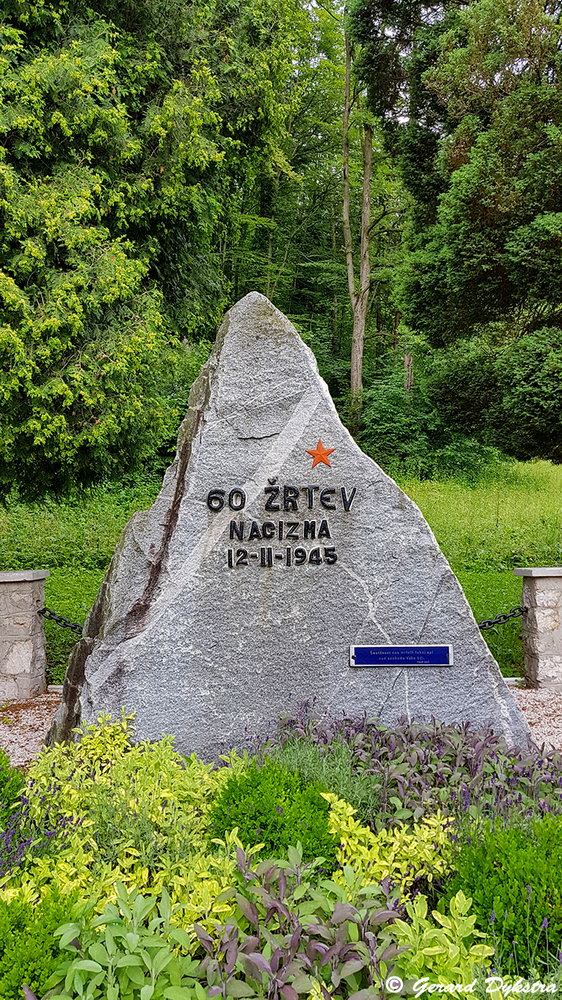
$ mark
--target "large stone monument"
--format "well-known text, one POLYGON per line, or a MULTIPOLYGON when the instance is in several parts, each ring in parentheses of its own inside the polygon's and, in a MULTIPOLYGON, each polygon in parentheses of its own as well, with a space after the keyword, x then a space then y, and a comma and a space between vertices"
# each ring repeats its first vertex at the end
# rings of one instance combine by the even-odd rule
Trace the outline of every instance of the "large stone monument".
POLYGON ((176 458, 151 509, 137 514, 128 523, 68 668, 62 705, 50 738, 66 738, 79 719, 92 720, 100 713, 135 712, 138 734, 150 738, 173 732, 178 749, 211 758, 251 736, 269 735, 277 717, 313 697, 317 714, 365 713, 389 724, 402 717, 492 724, 511 744, 527 740, 528 728, 480 633, 460 587, 418 508, 358 446, 343 426, 313 356, 289 321, 262 295, 251 292, 226 315, 212 355, 192 388, 188 413, 180 429, 176 458))

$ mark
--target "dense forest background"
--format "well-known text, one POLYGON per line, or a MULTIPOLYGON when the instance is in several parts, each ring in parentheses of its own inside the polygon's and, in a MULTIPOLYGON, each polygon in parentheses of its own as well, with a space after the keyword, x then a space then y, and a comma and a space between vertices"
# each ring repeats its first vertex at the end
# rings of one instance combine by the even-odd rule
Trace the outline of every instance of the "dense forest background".
POLYGON ((366 450, 392 472, 396 467, 421 477, 459 473, 473 477, 502 457, 562 459, 562 95, 560 76, 562 4, 543 0, 455 0, 423 5, 413 0, 324 0, 3 0, 0 31, 0 482, 35 495, 167 465, 189 389, 226 307, 249 290, 258 289, 289 315, 314 351, 342 414, 366 450))

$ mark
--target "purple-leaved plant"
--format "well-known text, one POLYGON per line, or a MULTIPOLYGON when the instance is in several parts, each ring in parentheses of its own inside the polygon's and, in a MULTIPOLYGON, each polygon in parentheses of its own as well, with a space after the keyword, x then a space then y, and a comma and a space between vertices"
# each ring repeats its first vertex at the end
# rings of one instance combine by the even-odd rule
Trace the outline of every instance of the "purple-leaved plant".
POLYGON ((321 754, 327 755, 335 742, 344 743, 349 749, 352 773, 371 790, 371 824, 379 828, 395 821, 414 820, 439 808, 456 816, 502 818, 515 811, 520 818, 562 812, 562 754, 532 745, 511 748, 489 728, 476 728, 471 723, 445 724, 434 721, 418 725, 403 718, 391 728, 367 717, 314 720, 312 703, 304 702, 295 715, 282 720, 277 738, 261 747, 262 752, 282 746, 290 741, 303 740, 315 745, 321 754))
POLYGON ((194 928, 205 956, 201 964, 210 997, 233 997, 247 995, 249 989, 272 1000, 294 1000, 311 989, 313 980, 319 983, 324 1000, 347 997, 360 993, 366 998, 385 997, 385 981, 392 970, 393 959, 407 948, 397 945, 392 935, 392 922, 399 915, 395 898, 381 886, 372 886, 372 896, 365 895, 355 906, 334 897, 335 886, 327 880, 317 880, 318 862, 303 864, 302 853, 292 847, 289 852, 289 863, 265 861, 254 866, 253 859, 238 849, 238 865, 241 877, 240 890, 235 894, 236 910, 217 940, 198 924, 194 928))

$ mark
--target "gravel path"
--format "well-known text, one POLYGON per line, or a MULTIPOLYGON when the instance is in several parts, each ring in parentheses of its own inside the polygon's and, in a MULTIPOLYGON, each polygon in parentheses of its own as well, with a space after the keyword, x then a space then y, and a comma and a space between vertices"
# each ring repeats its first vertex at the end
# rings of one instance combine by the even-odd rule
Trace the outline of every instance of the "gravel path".
MULTIPOLYGON (((8 702, 0 707, 0 747, 7 751, 13 765, 25 766, 36 756, 41 747, 61 698, 60 693, 50 692, 42 696, 25 702, 8 702)), ((539 745, 546 744, 548 748, 562 749, 562 693, 544 690, 533 690, 514 687, 513 692, 529 723, 534 741, 539 745)))
POLYGON ((512 690, 521 708, 525 714, 531 730, 533 740, 539 746, 546 745, 548 749, 553 748, 562 751, 562 692, 543 689, 536 690, 515 687, 512 690))
POLYGON ((60 693, 49 692, 44 695, 24 702, 7 702, 0 706, 0 748, 6 750, 12 764, 20 766, 28 764, 39 752, 61 699, 60 693))

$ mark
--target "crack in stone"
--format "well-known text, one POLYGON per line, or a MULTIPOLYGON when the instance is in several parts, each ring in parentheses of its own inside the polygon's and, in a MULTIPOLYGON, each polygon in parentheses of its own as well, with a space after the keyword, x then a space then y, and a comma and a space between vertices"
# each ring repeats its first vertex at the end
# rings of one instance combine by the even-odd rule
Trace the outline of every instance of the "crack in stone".
POLYGON ((368 620, 371 620, 376 626, 381 634, 389 644, 393 642, 376 617, 374 605, 375 598, 371 593, 366 583, 349 568, 341 559, 339 564, 344 571, 358 583, 366 596, 368 607, 368 611, 362 623, 356 631, 355 641, 368 620))
POLYGON ((392 684, 388 693, 377 714, 376 718, 379 719, 381 718, 385 707, 392 695, 398 681, 401 675, 405 673, 405 668, 400 668, 397 673, 392 684))
POLYGON ((418 635, 418 642, 420 642, 431 613, 433 610, 442 585, 447 575, 446 571, 444 571, 439 580, 432 599, 430 603, 422 625, 418 635))
POLYGON ((237 434, 237 439, 243 441, 262 440, 278 436, 280 432, 276 431, 272 433, 248 435, 237 434))
POLYGON ((408 670, 404 668, 403 672, 404 676, 404 695, 405 699, 406 715, 409 723, 411 723, 411 716, 409 700, 409 683, 408 670))

